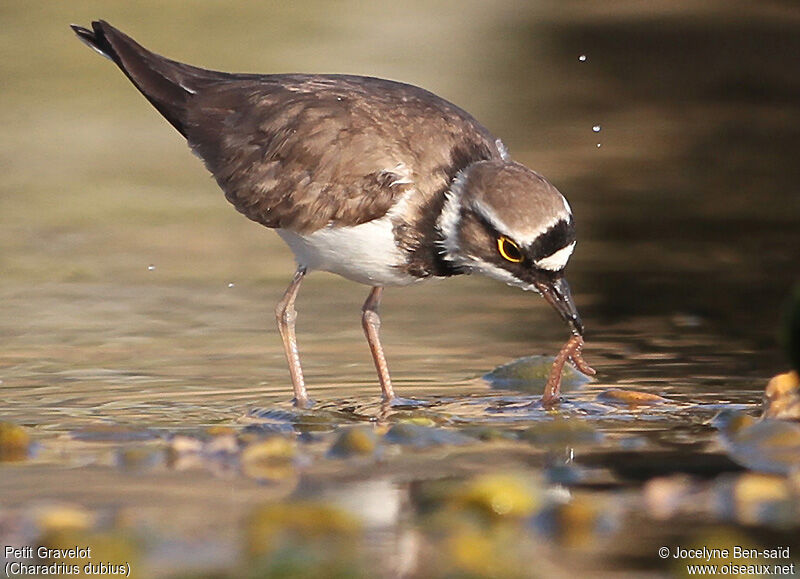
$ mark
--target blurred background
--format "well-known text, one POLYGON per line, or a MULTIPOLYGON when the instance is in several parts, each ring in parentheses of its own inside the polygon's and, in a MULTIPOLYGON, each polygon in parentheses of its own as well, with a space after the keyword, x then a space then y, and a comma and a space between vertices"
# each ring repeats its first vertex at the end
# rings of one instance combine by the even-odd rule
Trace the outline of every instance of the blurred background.
POLYGON ((506 141, 514 157, 547 175, 571 199, 580 229, 580 245, 569 271, 576 291, 592 309, 588 327, 626 316, 683 312, 707 317, 727 333, 776 316, 773 309, 797 275, 799 203, 797 199, 800 77, 791 73, 799 63, 798 11, 791 1, 745 2, 497 2, 371 3, 325 2, 205 2, 191 4, 138 2, 6 2, 0 12, 3 23, 0 100, 4 137, 0 151, 4 177, 0 186, 0 235, 3 284, 141 279, 143 262, 158 261, 159 281, 252 281, 290 274, 290 256, 273 235, 242 219, 230 208, 182 141, 114 68, 86 51, 64 24, 104 17, 152 49, 176 59, 220 70, 264 72, 338 72, 380 76, 421 85, 465 108, 506 141))
MULTIPOLYGON (((788 365, 776 341, 781 305, 798 279, 800 251, 800 74, 800 11, 795 0, 620 1, 316 1, 296 2, 199 0, 195 2, 111 1, 48 2, 7 0, 0 7, 0 382, 5 417, 35 428, 44 442, 101 421, 175 430, 234 423, 250 405, 285 404, 291 389, 271 311, 294 272, 291 254, 275 234, 237 214, 178 135, 113 66, 78 42, 67 25, 103 18, 159 54, 207 68, 243 72, 317 72, 374 75, 419 85, 463 107, 504 140, 513 157, 547 176, 572 203, 580 239, 567 273, 588 330, 586 356, 598 366, 603 383, 630 384, 688 401, 698 396, 750 404, 759 401, 764 379, 788 365)), ((477 378, 497 365, 531 353, 555 353, 568 332, 541 299, 487 280, 462 278, 385 292, 383 338, 399 394, 423 397, 484 395, 487 387, 477 378)), ((358 318, 367 289, 320 272, 310 277, 300 292, 298 334, 311 394, 341 410, 338 400, 375 404, 378 389, 358 318)), ((73 471, 71 485, 60 486, 63 465, 87 454, 67 444, 49 472, 15 469, 6 486, 8 501, 26 505, 39 493, 93 502, 78 491, 101 492, 73 471)), ((125 480, 107 500, 138 504, 121 493, 138 487, 125 480)), ((163 485, 178 495, 186 480, 163 485)), ((464 415, 481 415, 483 409, 458 409, 464 415)))

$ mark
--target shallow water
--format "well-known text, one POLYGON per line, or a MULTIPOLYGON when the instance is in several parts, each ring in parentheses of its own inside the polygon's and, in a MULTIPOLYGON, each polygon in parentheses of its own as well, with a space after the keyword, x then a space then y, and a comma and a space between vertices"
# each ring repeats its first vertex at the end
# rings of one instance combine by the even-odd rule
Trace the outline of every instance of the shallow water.
POLYGON ((0 545, 92 545, 102 561, 128 562, 136 576, 257 576, 306 574, 444 576, 684 575, 679 561, 666 563, 656 555, 660 545, 798 547, 795 521, 773 513, 800 512, 796 501, 765 501, 782 482, 754 480, 728 457, 709 421, 723 407, 757 412, 767 378, 789 367, 776 339, 781 305, 797 278, 800 206, 797 201, 800 85, 792 72, 800 19, 789 2, 682 5, 613 3, 601 12, 584 3, 514 3, 412 4, 408 11, 379 1, 365 8, 312 3, 301 9, 244 4, 232 15, 227 3, 207 2, 188 15, 151 3, 87 2, 78 9, 13 2, 0 10, 4 26, 0 111, 5 137, 0 144, 0 380, 1 420, 23 426, 33 441, 24 459, 0 463, 0 545), (352 72, 402 79, 430 88, 470 110, 506 141, 515 157, 546 174, 571 201, 579 226, 579 245, 567 273, 587 328, 586 359, 598 370, 598 380, 570 393, 553 414, 528 405, 535 394, 494 388, 481 377, 494 368, 523 356, 554 355, 569 334, 540 298, 481 279, 452 279, 384 292, 382 333, 397 393, 418 405, 384 409, 358 316, 367 289, 325 274, 310 275, 299 295, 298 339, 314 407, 306 413, 291 409, 289 380, 271 311, 293 272, 291 257, 277 236, 237 215, 175 135, 111 66, 75 42, 65 24, 105 17, 161 53, 219 69, 352 72), (599 396, 611 387, 663 395, 664 404, 628 407, 599 396), (745 500, 728 486, 768 485, 745 500), (662 495, 656 479, 679 489, 662 495), (667 517, 664 495, 678 501, 667 517))

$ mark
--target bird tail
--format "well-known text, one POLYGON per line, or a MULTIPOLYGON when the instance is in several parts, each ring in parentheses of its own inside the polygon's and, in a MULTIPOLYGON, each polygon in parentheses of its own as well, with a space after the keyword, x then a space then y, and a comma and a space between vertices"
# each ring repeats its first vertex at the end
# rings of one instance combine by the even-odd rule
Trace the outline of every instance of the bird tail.
POLYGON ((203 86, 220 74, 174 61, 147 50, 131 38, 104 21, 92 21, 92 29, 70 25, 80 40, 115 63, 139 90, 153 105, 184 137, 188 102, 192 95, 203 86))

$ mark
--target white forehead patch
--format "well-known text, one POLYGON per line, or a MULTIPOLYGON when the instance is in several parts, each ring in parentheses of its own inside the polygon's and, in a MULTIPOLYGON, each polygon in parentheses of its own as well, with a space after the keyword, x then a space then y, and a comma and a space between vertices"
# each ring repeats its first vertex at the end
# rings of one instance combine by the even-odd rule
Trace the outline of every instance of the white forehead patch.
POLYGON ((538 268, 553 271, 559 271, 565 267, 574 250, 576 243, 573 241, 572 243, 548 256, 535 262, 535 264, 538 268))

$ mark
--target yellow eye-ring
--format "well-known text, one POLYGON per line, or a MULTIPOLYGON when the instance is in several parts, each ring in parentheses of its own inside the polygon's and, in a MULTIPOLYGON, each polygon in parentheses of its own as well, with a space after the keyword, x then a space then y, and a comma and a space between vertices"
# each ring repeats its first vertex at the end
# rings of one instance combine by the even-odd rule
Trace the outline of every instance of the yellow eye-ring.
POLYGON ((513 263, 519 263, 523 261, 523 255, 518 245, 508 238, 504 236, 500 236, 497 240, 497 245, 500 255, 506 260, 513 263))

